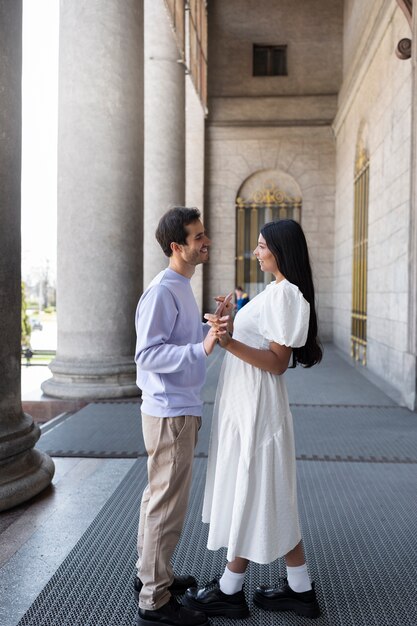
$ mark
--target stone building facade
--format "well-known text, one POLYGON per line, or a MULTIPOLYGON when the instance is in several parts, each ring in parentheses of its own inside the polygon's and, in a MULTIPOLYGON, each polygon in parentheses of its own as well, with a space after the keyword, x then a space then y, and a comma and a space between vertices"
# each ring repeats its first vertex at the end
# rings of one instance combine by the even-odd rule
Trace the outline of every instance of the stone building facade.
POLYGON ((338 110, 333 125, 337 153, 334 246, 334 342, 344 353, 349 353, 351 319, 354 186, 353 182, 358 146, 362 145, 369 160, 368 264, 367 273, 367 362, 363 372, 371 371, 385 382, 392 395, 411 408, 415 405, 416 371, 415 327, 416 323, 414 266, 415 262, 414 226, 416 210, 412 183, 416 175, 412 149, 412 121, 414 72, 411 60, 399 60, 393 52, 399 40, 412 34, 403 13, 395 3, 381 1, 369 3, 347 2, 345 8, 345 32, 343 80, 339 94, 338 110))
MULTIPOLYGON (((193 286, 202 311, 212 309, 214 295, 231 291, 239 281, 253 296, 264 285, 250 254, 264 220, 288 216, 300 220, 308 239, 316 287, 321 340, 330 341, 365 375, 376 381, 403 405, 416 408, 417 300, 417 230, 416 207, 417 103, 416 52, 410 45, 417 23, 410 0, 234 0, 108 0, 104 1, 60 0, 58 176, 58 350, 43 392, 53 397, 114 398, 135 395, 133 310, 145 285, 167 264, 154 239, 156 223, 168 207, 175 204, 200 206, 212 241, 210 264, 198 270, 193 286)), ((19 272, 20 158, 21 0, 0 0, 0 129, 3 140, 0 145, 1 336, 0 463, 0 507, 10 507, 43 489, 53 475, 53 463, 33 447, 39 434, 29 416, 23 416, 20 400, 19 272)))
MULTIPOLYGON (((333 332, 333 287, 335 168, 336 147, 331 125, 337 112, 337 98, 342 76, 342 39, 343 1, 321 0, 308 10, 308 21, 301 2, 263 2, 261 14, 257 4, 249 1, 233 0, 227 3, 213 2, 209 7, 209 45, 208 104, 206 154, 208 165, 206 170, 205 203, 209 230, 213 239, 212 256, 216 261, 207 268, 206 294, 210 297, 228 291, 237 282, 235 262, 236 252, 237 202, 247 181, 251 179, 251 193, 244 195, 250 206, 253 194, 276 190, 288 196, 291 178, 298 191, 295 195, 301 203, 299 216, 308 240, 315 275, 322 340, 331 340, 333 332), (253 45, 264 44, 287 45, 287 76, 252 76, 253 45), (326 22, 326 35, 323 39, 323 26, 326 22)), ((252 296, 260 287, 246 283, 245 288, 252 296)), ((254 228, 252 250, 256 244, 259 230, 254 228)))

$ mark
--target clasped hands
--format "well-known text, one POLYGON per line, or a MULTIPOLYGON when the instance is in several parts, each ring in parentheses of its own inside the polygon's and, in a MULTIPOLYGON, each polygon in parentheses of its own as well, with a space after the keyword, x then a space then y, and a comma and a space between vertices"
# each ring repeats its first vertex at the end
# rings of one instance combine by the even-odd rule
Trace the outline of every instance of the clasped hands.
POLYGON ((218 304, 216 310, 213 314, 207 312, 204 316, 209 326, 211 327, 204 342, 204 347, 207 354, 210 354, 214 348, 214 345, 218 342, 224 349, 231 340, 232 320, 231 313, 233 309, 233 303, 231 302, 232 294, 228 294, 227 296, 219 296, 215 298, 218 304))

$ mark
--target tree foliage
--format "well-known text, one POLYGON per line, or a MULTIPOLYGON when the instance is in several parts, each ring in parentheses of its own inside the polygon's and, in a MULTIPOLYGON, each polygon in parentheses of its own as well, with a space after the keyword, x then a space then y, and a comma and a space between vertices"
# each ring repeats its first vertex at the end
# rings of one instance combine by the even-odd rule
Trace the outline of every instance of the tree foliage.
POLYGON ((25 347, 30 347, 31 329, 30 321, 27 312, 26 287, 24 282, 22 280, 21 287, 21 345, 25 347))

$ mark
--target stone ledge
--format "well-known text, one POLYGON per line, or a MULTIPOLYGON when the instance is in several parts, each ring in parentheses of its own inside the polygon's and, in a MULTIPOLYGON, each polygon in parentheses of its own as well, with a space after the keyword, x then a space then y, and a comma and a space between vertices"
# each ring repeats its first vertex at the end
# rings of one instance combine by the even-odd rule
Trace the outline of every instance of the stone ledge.
POLYGON ((274 125, 278 126, 301 125, 326 125, 332 123, 337 113, 337 94, 321 94, 317 95, 295 96, 270 96, 248 97, 211 97, 209 105, 208 125, 238 125, 249 126, 274 125))
POLYGON ((36 423, 44 423, 63 413, 77 411, 87 405, 91 401, 82 399, 74 399, 66 400, 52 399, 45 396, 38 400, 32 400, 22 401, 22 405, 23 411, 31 416, 36 423))

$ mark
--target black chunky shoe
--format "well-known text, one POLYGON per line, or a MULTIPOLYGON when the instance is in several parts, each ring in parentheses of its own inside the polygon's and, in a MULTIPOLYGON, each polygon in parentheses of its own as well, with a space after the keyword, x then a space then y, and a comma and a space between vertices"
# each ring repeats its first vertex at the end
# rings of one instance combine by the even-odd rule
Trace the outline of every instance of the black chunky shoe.
POLYGON ((223 593, 220 588, 218 579, 215 579, 202 589, 192 588, 188 589, 182 601, 185 606, 205 613, 210 616, 224 616, 230 618, 243 618, 249 616, 249 610, 243 590, 231 595, 223 593))
MULTIPOLYGON (((184 594, 189 587, 193 587, 197 585, 196 579, 193 576, 188 575, 184 576, 175 576, 172 584, 168 589, 172 595, 180 595, 184 594)), ((134 593, 135 599, 138 603, 139 595, 143 585, 142 581, 136 576, 134 583, 134 593)))
POLYGON ((136 622, 136 626, 153 626, 156 624, 162 624, 166 626, 209 626, 209 622, 205 614, 197 611, 191 610, 179 604, 175 598, 171 597, 168 603, 156 610, 146 610, 139 608, 137 613, 136 622))
POLYGON ((312 583, 312 590, 300 593, 294 592, 288 584, 287 579, 284 579, 282 587, 277 588, 262 586, 256 588, 253 599, 255 604, 261 608, 271 611, 285 611, 292 610, 298 615, 310 618, 317 618, 320 614, 320 608, 316 596, 314 588, 314 583, 312 583))

